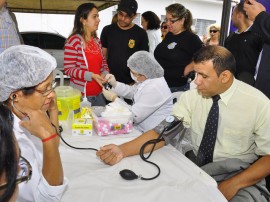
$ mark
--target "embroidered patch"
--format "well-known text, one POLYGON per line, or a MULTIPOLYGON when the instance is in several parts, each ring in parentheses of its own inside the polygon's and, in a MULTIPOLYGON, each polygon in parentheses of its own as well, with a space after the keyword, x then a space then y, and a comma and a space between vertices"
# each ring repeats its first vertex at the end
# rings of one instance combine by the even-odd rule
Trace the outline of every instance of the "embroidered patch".
POLYGON ((167 47, 169 49, 174 49, 177 44, 176 42, 174 42, 170 43, 167 47))
POLYGON ((135 44, 135 40, 131 39, 130 39, 128 43, 129 48, 134 48, 135 44))

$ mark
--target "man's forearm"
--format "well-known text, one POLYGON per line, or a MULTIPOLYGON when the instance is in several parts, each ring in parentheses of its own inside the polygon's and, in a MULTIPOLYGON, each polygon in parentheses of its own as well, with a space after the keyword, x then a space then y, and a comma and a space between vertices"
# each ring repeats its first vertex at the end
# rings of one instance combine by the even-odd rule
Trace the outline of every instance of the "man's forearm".
MULTIPOLYGON (((155 139, 160 135, 153 130, 151 130, 147 132, 138 137, 131 141, 120 145, 120 149, 121 149, 124 155, 124 157, 135 155, 139 154, 141 146, 146 142, 152 139, 155 139)), ((160 148, 164 146, 166 142, 162 141, 158 143, 157 143, 155 147, 155 150, 160 148)), ((150 152, 153 146, 153 144, 151 144, 145 148, 145 153, 150 152)))
POLYGON ((270 156, 268 155, 269 156, 264 156, 262 157, 245 170, 242 172, 232 177, 231 180, 235 180, 237 183, 239 189, 254 185, 263 179, 270 174, 270 156))

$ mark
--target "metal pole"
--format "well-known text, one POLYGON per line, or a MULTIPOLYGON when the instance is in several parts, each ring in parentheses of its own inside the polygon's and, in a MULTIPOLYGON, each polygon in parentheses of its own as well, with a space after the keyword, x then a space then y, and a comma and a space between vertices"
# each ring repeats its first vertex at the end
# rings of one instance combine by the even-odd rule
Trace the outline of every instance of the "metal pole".
POLYGON ((43 9, 42 0, 40 0, 40 13, 43 13, 43 9))
POLYGON ((226 38, 228 34, 229 24, 230 17, 231 11, 231 2, 233 1, 229 0, 223 0, 223 4, 222 17, 221 24, 220 39, 219 43, 222 47, 223 46, 226 38))

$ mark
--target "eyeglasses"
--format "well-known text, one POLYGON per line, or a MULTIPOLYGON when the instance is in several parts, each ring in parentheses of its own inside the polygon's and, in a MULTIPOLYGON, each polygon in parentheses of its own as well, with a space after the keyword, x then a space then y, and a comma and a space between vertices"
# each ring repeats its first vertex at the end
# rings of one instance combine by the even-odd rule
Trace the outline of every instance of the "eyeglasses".
POLYGON ((54 92, 55 87, 56 89, 57 84, 58 83, 54 81, 52 84, 50 89, 49 90, 41 91, 37 89, 34 89, 35 91, 41 94, 42 94, 43 97, 45 97, 49 95, 53 90, 54 92))
POLYGON ((208 32, 212 33, 216 33, 220 30, 211 30, 208 32))
POLYGON ((169 27, 165 26, 161 26, 161 29, 167 29, 169 27))
POLYGON ((173 24, 181 19, 179 18, 178 18, 174 20, 170 19, 165 19, 164 22, 168 23, 169 21, 172 25, 173 24))
MULTIPOLYGON (((18 184, 22 183, 23 182, 27 182, 31 179, 32 175, 32 169, 31 165, 24 157, 20 156, 19 162, 18 165, 20 169, 20 170, 17 176, 15 183, 18 184)), ((8 183, 7 182, 5 183, 0 185, 0 190, 1 190, 7 187, 8 183)))

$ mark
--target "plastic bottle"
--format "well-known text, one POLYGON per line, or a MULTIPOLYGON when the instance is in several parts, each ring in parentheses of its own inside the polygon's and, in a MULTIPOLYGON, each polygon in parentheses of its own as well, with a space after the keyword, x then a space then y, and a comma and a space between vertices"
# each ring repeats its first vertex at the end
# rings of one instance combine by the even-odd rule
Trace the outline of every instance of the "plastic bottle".
MULTIPOLYGON (((81 119, 82 118, 92 118, 91 106, 92 106, 91 102, 88 101, 86 96, 86 88, 85 90, 85 91, 84 95, 83 100, 80 104, 81 119)), ((86 87, 86 83, 85 85, 85 89, 86 87)))
POLYGON ((82 102, 80 103, 81 117, 82 118, 91 118, 92 114, 91 109, 91 102, 88 101, 86 97, 84 97, 82 102))

